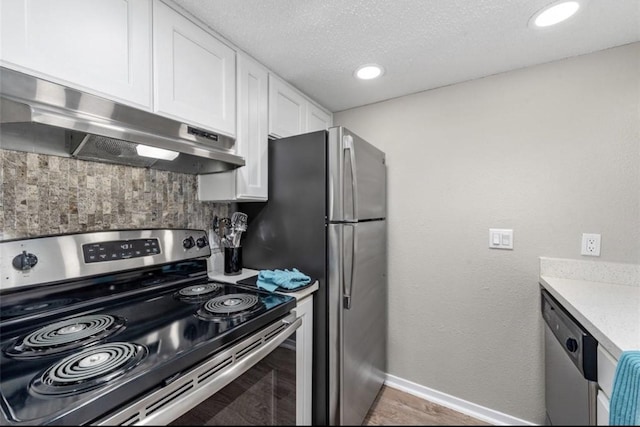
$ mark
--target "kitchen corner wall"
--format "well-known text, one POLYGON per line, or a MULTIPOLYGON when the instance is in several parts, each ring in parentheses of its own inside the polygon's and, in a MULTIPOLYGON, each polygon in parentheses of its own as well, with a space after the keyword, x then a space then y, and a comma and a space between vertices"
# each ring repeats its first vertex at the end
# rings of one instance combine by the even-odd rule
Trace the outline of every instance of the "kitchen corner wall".
POLYGON ((192 228, 209 230, 213 215, 227 215, 229 205, 197 201, 197 176, 163 171, 79 160, 54 156, 4 150, 0 150, 0 240, 52 234, 115 229, 148 228, 192 228))
POLYGON ((389 373, 451 395, 535 423, 544 424, 544 367, 542 321, 539 313, 538 256, 640 263, 640 43, 633 44, 419 93, 334 114, 334 124, 346 126, 386 152, 388 169, 389 319, 389 373), (514 228, 514 251, 489 249, 489 228, 514 228), (580 256, 581 233, 602 233, 601 258, 580 256))

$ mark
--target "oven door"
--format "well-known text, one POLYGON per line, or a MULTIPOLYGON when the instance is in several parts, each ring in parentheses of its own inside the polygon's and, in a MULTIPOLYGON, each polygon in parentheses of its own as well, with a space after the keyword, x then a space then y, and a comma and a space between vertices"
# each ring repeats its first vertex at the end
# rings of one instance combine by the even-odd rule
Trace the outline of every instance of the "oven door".
POLYGON ((295 333, 303 321, 292 314, 281 319, 202 363, 162 388, 147 395, 121 410, 99 421, 99 425, 296 425, 296 352, 295 333))

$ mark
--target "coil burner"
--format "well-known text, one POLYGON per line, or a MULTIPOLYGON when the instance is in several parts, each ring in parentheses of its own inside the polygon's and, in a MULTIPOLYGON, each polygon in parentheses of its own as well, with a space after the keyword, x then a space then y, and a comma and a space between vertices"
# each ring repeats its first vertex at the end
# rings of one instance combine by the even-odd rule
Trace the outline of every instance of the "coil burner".
POLYGON ((181 300, 188 301, 193 301, 200 302, 204 299, 208 299, 222 291, 222 286, 216 283, 207 283, 205 284, 195 285, 184 288, 175 293, 175 297, 181 300))
POLYGON ((10 356, 17 358, 30 358, 57 354, 95 343, 115 333, 125 325, 125 319, 109 315, 89 315, 72 318, 57 322, 31 332, 23 338, 18 340, 14 346, 7 349, 5 353, 10 356))
POLYGON ((95 346, 73 355, 68 356, 52 366, 45 371, 33 381, 31 387, 34 392, 45 395, 75 395, 99 387, 120 376, 138 364, 147 354, 146 348, 136 344, 121 342, 115 342, 95 346))
POLYGON ((256 295, 241 293, 224 295, 208 300, 196 314, 205 320, 222 320, 230 318, 241 317, 254 314, 260 311, 264 310, 264 305, 256 295))

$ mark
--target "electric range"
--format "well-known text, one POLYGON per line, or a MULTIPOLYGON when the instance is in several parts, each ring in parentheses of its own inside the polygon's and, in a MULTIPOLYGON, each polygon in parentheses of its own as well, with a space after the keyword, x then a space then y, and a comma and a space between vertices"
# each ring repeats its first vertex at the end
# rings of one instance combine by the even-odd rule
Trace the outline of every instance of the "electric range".
MULTIPOLYGON (((209 281, 206 258, 211 255, 205 232, 201 230, 156 229, 113 231, 72 234, 0 242, 0 393, 3 424, 98 424, 150 394, 161 394, 163 402, 169 402, 177 396, 168 386, 218 355, 267 329, 269 333, 254 340, 217 369, 221 374, 291 324, 291 312, 296 303, 293 297, 209 281)), ((122 421, 126 424, 142 421, 138 414, 122 421)), ((188 394, 182 390, 180 399, 188 401, 188 394)), ((168 407, 162 420, 170 420, 168 407)))

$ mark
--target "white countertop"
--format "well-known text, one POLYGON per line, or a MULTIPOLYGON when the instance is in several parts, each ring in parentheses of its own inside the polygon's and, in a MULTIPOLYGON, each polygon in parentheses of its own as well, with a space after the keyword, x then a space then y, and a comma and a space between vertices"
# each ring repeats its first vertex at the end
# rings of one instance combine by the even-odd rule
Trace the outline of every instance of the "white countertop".
POLYGON ((633 350, 640 350, 640 286, 554 277, 546 275, 540 275, 540 284, 552 294, 593 336, 614 357, 619 358, 622 351, 633 350))
MULTIPOLYGON (((246 268, 243 268, 241 273, 237 275, 224 275, 224 273, 214 272, 209 272, 209 278, 216 281, 234 284, 241 280, 257 275, 260 271, 246 268)), ((310 295, 319 289, 319 282, 316 280, 313 285, 296 292, 274 292, 283 295, 289 295, 295 297, 298 301, 310 295)))

